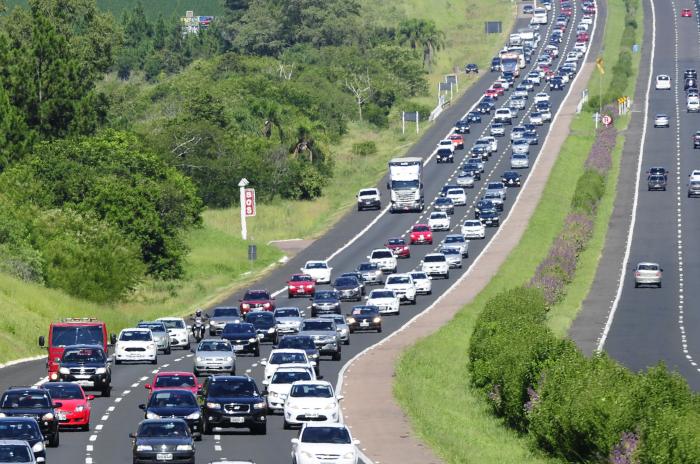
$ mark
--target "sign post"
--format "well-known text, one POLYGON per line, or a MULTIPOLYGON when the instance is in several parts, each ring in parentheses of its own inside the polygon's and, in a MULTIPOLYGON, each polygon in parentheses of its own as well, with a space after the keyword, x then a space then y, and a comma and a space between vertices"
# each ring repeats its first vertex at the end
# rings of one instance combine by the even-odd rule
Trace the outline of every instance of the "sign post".
POLYGON ((249 181, 243 177, 238 184, 240 191, 240 204, 241 234, 243 240, 247 240, 246 215, 246 186, 249 185, 249 181))

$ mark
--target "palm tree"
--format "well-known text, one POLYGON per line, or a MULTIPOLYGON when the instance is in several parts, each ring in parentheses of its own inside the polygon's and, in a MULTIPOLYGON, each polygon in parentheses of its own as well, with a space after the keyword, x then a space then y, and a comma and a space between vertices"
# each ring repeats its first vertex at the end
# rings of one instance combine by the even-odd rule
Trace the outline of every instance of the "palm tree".
POLYGON ((445 35, 443 31, 438 30, 433 20, 417 19, 413 18, 408 20, 402 21, 399 26, 398 33, 399 40, 403 44, 408 44, 413 50, 421 48, 423 53, 423 66, 427 64, 429 69, 435 60, 435 53, 445 47, 445 35))

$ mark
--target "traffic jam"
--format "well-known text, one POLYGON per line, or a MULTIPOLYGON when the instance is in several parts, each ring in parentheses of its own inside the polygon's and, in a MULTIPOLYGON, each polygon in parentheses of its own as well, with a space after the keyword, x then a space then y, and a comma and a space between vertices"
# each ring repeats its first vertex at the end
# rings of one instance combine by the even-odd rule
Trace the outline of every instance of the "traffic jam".
MULTIPOLYGON (((300 464, 326 462, 355 464, 361 460, 359 443, 342 421, 341 396, 323 375, 325 364, 343 362, 343 348, 366 333, 383 333, 387 319, 408 311, 421 299, 432 299, 434 280, 452 280, 477 256, 470 243, 490 238, 504 221, 508 203, 523 184, 534 161, 531 151, 540 144, 553 117, 552 93, 566 90, 583 62, 594 25, 595 3, 569 0, 545 0, 523 7, 523 13, 530 16, 529 26, 513 32, 486 71, 494 80, 480 99, 426 158, 395 158, 388 162, 389 178, 387 189, 370 187, 357 192, 357 210, 369 215, 386 207, 391 215, 417 214, 417 219, 403 235, 390 236, 379 242, 350 268, 336 270, 328 259, 309 260, 282 283, 285 305, 277 304, 278 292, 257 288, 248 289, 237 305, 199 310, 189 318, 166 317, 145 321, 111 334, 105 322, 94 318, 74 318, 54 322, 37 342, 47 350, 46 379, 33 386, 12 386, 0 395, 0 440, 14 440, 27 448, 28 462, 46 463, 64 431, 88 432, 94 429, 93 404, 112 397, 114 376, 127 376, 132 365, 146 364, 155 366, 141 391, 130 393, 142 395, 130 436, 111 438, 129 443, 134 463, 195 463, 198 443, 225 430, 242 430, 254 435, 267 435, 269 416, 281 416, 281 428, 299 431, 279 457, 300 464), (427 161, 455 172, 434 198, 425 196, 424 172, 427 161), (177 352, 191 362, 184 370, 155 369, 177 352), (255 376, 238 365, 241 357, 252 357, 261 372, 255 376), (333 461, 319 460, 320 455, 334 456, 333 461), (496 162, 506 167, 496 173, 496 162)), ((476 64, 466 64, 465 73, 483 73, 476 64)), ((212 464, 253 462, 218 460, 212 464)))

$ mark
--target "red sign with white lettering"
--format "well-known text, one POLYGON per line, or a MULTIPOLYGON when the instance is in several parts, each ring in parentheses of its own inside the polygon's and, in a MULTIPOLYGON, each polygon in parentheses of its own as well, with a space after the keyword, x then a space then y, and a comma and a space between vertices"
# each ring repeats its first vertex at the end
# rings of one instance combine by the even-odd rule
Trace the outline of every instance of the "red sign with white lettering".
POLYGON ((244 199, 245 217, 251 217, 256 215, 255 189, 251 188, 245 188, 244 191, 244 199))

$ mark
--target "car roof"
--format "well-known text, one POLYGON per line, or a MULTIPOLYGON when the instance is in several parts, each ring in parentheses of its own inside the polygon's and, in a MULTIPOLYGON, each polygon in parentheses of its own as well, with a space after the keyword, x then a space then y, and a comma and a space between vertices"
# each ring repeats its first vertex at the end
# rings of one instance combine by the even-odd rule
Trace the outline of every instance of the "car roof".
POLYGON ((142 332, 151 332, 149 328, 131 327, 133 328, 126 328, 122 329, 120 333, 127 331, 142 332))
POLYGON ((183 321, 184 323, 184 318, 172 316, 165 316, 167 317, 162 317, 155 319, 158 321, 183 321))
MULTIPOLYGON (((191 372, 187 371, 162 371, 155 374, 155 377, 168 376, 168 375, 179 376, 193 376, 195 375, 191 372)), ((219 341, 221 340, 216 339, 219 341)))
POLYGON ((330 382, 323 380, 300 380, 295 382, 294 381, 293 385, 319 385, 330 386, 332 389, 332 385, 330 382))
POLYGON ((638 266, 645 265, 659 266, 659 263, 651 262, 640 262, 636 265, 638 266))
POLYGON ((29 443, 25 440, 9 439, 0 439, 0 445, 23 445, 29 447, 29 443))

